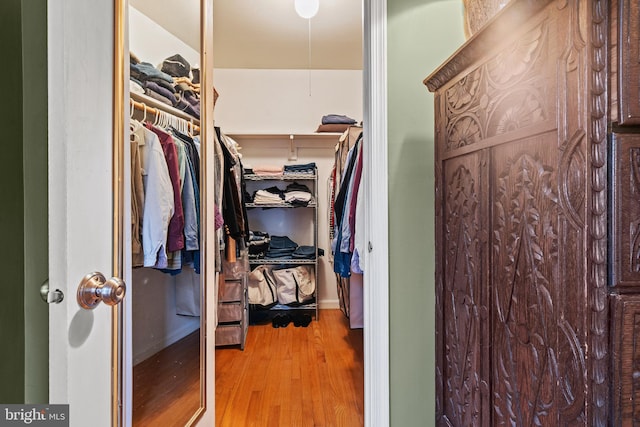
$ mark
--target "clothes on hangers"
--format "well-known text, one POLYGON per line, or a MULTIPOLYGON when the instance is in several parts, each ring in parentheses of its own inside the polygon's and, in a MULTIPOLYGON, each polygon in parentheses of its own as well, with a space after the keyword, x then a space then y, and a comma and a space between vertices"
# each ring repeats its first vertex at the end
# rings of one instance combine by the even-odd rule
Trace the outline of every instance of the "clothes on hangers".
MULTIPOLYGON (((138 122, 132 120, 132 132, 139 141, 138 148, 141 168, 139 172, 142 178, 144 193, 144 203, 141 217, 132 218, 133 222, 142 220, 140 229, 143 253, 143 266, 150 267, 167 268, 167 250, 166 246, 169 222, 174 212, 174 200, 173 187, 160 141, 157 135, 138 122)), ((137 180, 138 171, 132 170, 132 180, 137 180)))
POLYGON ((339 304, 345 316, 349 318, 351 328, 359 328, 363 326, 362 274, 364 270, 363 261, 360 255, 364 249, 364 206, 361 188, 362 186, 365 145, 362 136, 362 128, 352 127, 344 133, 336 147, 336 158, 330 181, 330 206, 331 212, 329 221, 332 227, 332 250, 334 270, 337 276, 339 304))
POLYGON ((199 241, 200 235, 199 165, 200 160, 197 148, 192 138, 172 128, 162 129, 149 123, 145 125, 132 119, 131 123, 132 139, 131 145, 132 153, 131 175, 132 179, 132 247, 134 267, 153 267, 172 274, 181 273, 183 265, 191 265, 197 273, 200 269, 199 241), (135 184, 142 181, 142 192, 135 184))

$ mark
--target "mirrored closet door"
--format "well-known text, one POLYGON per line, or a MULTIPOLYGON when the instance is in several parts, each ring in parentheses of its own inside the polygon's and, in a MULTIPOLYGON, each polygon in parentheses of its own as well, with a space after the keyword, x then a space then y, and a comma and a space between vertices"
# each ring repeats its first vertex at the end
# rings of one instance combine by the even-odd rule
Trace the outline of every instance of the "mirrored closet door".
POLYGON ((202 196, 204 189, 204 126, 201 115, 204 105, 201 95, 201 65, 203 61, 201 14, 206 0, 128 0, 128 15, 129 81, 125 83, 125 93, 129 93, 129 139, 131 150, 131 263, 132 271, 127 315, 128 351, 125 360, 130 375, 131 419, 133 426, 192 425, 205 410, 204 381, 204 336, 205 314, 203 245, 205 204, 202 196))

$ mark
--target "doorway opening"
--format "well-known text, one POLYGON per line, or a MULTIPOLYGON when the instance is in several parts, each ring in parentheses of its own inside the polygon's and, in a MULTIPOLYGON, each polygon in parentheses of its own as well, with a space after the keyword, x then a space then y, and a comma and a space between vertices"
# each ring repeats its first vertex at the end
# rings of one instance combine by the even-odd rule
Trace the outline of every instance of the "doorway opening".
MULTIPOLYGON (((322 2, 318 14, 309 20, 296 15, 291 1, 274 4, 248 2, 214 2, 214 85, 219 95, 214 114, 216 125, 221 127, 221 142, 240 147, 239 154, 247 178, 246 193, 250 201, 246 216, 252 236, 286 237, 296 245, 326 252, 308 263, 284 269, 280 259, 270 259, 271 248, 261 254, 262 240, 248 242, 248 287, 250 314, 246 345, 222 346, 216 352, 216 420, 218 426, 269 419, 281 426, 293 418, 321 424, 364 425, 364 376, 362 275, 352 274, 350 269, 336 278, 334 248, 339 237, 343 216, 334 208, 356 175, 356 166, 368 144, 358 139, 363 117, 363 56, 362 1, 322 2), (283 209, 276 203, 262 208, 263 191, 288 190, 287 169, 311 164, 314 171, 310 178, 299 177, 294 181, 309 190, 311 202, 306 208, 283 209), (287 286, 280 273, 296 269, 310 273, 314 294, 309 304, 297 305, 279 291, 287 286), (342 115, 343 123, 332 123, 326 118, 332 114, 342 115), (265 176, 263 170, 281 172, 283 176, 265 176), (275 291, 276 299, 266 289, 275 291)), ((228 306, 226 296, 221 295, 216 342, 221 345, 235 343, 219 336, 227 327, 224 313, 228 306)), ((232 271, 234 264, 222 263, 220 289, 238 279, 232 271)), ((363 192, 346 202, 354 209, 363 192)), ((234 259, 242 258, 241 251, 236 251, 234 259)))
MULTIPOLYGON (((363 351, 365 359, 364 365, 365 375, 374 380, 364 387, 370 389, 365 394, 366 401, 365 408, 370 412, 374 411, 380 414, 377 419, 389 419, 384 414, 388 405, 388 374, 388 318, 386 304, 387 279, 386 264, 386 212, 372 212, 371 206, 375 203, 379 206, 386 206, 386 173, 371 176, 372 162, 383 166, 376 171, 386 170, 386 102, 383 85, 367 91, 364 95, 365 100, 361 117, 364 121, 364 133, 371 135, 371 152, 365 155, 365 163, 370 166, 362 171, 365 175, 369 174, 369 181, 362 186, 367 194, 371 194, 374 187, 379 194, 368 199, 365 217, 366 229, 369 238, 366 244, 367 251, 364 255, 369 261, 373 279, 378 283, 364 291, 364 302, 365 310, 363 323, 371 325, 374 331, 367 337, 368 332, 366 328, 363 346, 370 349, 363 351), (372 310, 374 297, 381 298, 376 302, 383 308, 372 310), (376 147, 384 146, 384 153, 375 153, 376 147), (370 316, 373 311, 377 316, 370 316)), ((384 32, 378 28, 371 28, 370 23, 373 15, 379 20, 385 13, 383 2, 365 2, 365 32, 369 31, 365 44, 366 50, 374 47, 375 52, 364 52, 365 62, 369 64, 362 76, 361 86, 370 86, 375 79, 383 79, 386 71, 380 64, 384 64, 384 32)), ((309 77, 309 88, 313 79, 309 77)))

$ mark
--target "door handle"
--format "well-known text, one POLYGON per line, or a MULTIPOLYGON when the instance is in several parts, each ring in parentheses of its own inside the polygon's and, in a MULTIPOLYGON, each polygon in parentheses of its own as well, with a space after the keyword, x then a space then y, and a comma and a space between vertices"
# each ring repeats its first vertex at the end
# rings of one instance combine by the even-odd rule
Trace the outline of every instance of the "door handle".
POLYGON ((107 280, 103 274, 98 272, 92 272, 84 277, 80 282, 77 293, 77 300, 79 305, 85 309, 94 309, 101 301, 108 305, 113 306, 121 302, 125 295, 126 291, 126 286, 123 280, 119 278, 113 277, 107 280))
POLYGON ((41 286, 40 290, 40 294, 43 301, 49 304, 53 303, 58 304, 63 301, 64 295, 62 291, 58 289, 50 292, 49 287, 49 280, 47 279, 41 286))

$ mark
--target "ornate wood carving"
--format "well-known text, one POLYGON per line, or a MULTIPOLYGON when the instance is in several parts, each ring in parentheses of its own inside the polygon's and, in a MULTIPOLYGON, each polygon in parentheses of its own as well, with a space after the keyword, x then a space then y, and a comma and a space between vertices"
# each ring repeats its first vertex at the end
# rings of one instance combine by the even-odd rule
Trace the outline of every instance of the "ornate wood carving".
POLYGON ((444 286, 442 298, 443 310, 443 331, 446 338, 443 350, 443 407, 444 418, 452 425, 480 425, 482 418, 488 419, 487 400, 488 383, 483 365, 483 342, 486 343, 488 309, 486 303, 485 282, 482 271, 486 271, 486 233, 481 232, 484 228, 482 221, 486 216, 482 211, 486 196, 483 192, 482 177, 483 163, 481 152, 448 162, 445 167, 444 210, 444 286))
MULTIPOLYGON (((608 251, 608 151, 607 142, 609 53, 608 46, 610 1, 604 0, 556 0, 516 27, 500 16, 472 39, 425 82, 437 90, 437 128, 436 168, 441 187, 436 192, 440 252, 437 277, 439 336, 437 353, 439 425, 566 425, 603 426, 610 423, 610 376, 608 262, 624 267, 614 278, 630 274, 639 285, 640 271, 640 133, 624 137, 634 149, 621 148, 623 139, 615 139, 613 197, 618 243, 610 257, 608 251), (488 40, 495 40, 491 31, 506 37, 481 53, 476 49, 488 40), (486 276, 478 275, 476 265, 487 265, 486 276), (486 322, 481 314, 485 308, 488 312, 486 322)), ((515 9, 530 0, 511 0, 515 9)))
POLYGON ((434 92, 440 89, 466 69, 479 61, 483 61, 486 57, 487 52, 494 49, 507 41, 512 39, 514 28, 519 28, 527 23, 530 18, 553 0, 536 0, 518 1, 512 0, 500 13, 500 18, 489 23, 480 31, 467 41, 463 47, 457 51, 455 55, 442 65, 423 81, 430 91, 434 92), (510 25, 502 25, 507 21, 510 25))
POLYGON ((539 57, 548 55, 548 25, 544 22, 509 45, 490 60, 457 81, 445 91, 446 121, 447 136, 445 150, 451 151, 473 144, 490 137, 515 131, 542 121, 549 117, 550 101, 546 89, 547 83, 547 72, 541 68, 539 57))
POLYGON ((588 372, 590 377, 589 416, 588 420, 592 425, 603 426, 609 422, 609 344, 608 325, 609 319, 607 281, 607 227, 608 223, 607 200, 607 94, 609 68, 607 55, 608 13, 609 2, 605 0, 593 0, 588 3, 589 18, 591 23, 589 39, 591 73, 589 84, 590 103, 589 114, 591 120, 589 133, 591 153, 591 198, 589 254, 589 300, 591 304, 591 319, 589 323, 590 349, 588 372))
POLYGON ((619 121, 620 125, 640 125, 640 5, 637 0, 619 0, 619 12, 620 36, 618 43, 619 71, 618 69, 619 121))
POLYGON ((557 197, 554 193, 550 167, 530 154, 522 153, 512 160, 508 158, 503 170, 496 171, 499 175, 495 184, 494 235, 493 241, 494 253, 493 272, 495 314, 492 329, 494 336, 494 410, 497 423, 508 425, 545 425, 555 418, 557 410, 555 402, 555 380, 558 374, 556 351, 557 331, 554 326, 556 315, 554 305, 553 263, 557 256, 557 197))
POLYGON ((493 157, 496 181, 492 183, 494 200, 492 277, 494 301, 492 328, 494 343, 492 359, 494 366, 492 383, 494 420, 496 424, 519 425, 565 425, 585 422, 585 404, 586 360, 584 347, 579 329, 584 313, 580 314, 580 306, 586 303, 586 295, 578 289, 566 289, 565 283, 576 283, 580 276, 581 264, 571 265, 572 257, 565 257, 564 251, 574 254, 584 253, 582 239, 570 237, 576 233, 561 206, 557 191, 560 177, 557 168, 559 151, 546 149, 554 139, 550 136, 496 147, 493 157), (568 261, 571 268, 561 268, 568 261))

